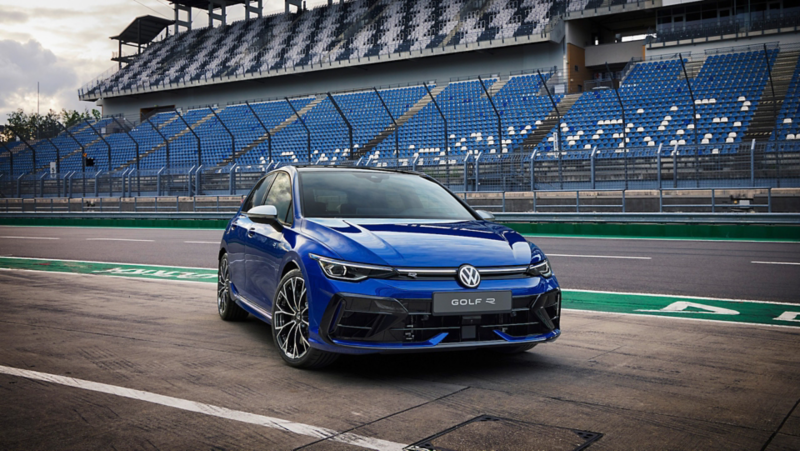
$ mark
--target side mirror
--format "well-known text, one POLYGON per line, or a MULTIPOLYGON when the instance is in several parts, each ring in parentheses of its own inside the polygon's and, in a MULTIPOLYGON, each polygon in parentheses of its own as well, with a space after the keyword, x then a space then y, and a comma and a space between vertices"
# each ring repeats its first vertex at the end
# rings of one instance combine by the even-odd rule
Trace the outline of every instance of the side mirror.
POLYGON ((269 205, 260 205, 252 208, 246 213, 249 219, 255 222, 266 223, 278 220, 277 219, 277 210, 275 206, 269 205))
POLYGON ((494 215, 491 213, 487 211, 483 210, 476 210, 476 211, 481 218, 488 221, 494 221, 495 219, 494 215))

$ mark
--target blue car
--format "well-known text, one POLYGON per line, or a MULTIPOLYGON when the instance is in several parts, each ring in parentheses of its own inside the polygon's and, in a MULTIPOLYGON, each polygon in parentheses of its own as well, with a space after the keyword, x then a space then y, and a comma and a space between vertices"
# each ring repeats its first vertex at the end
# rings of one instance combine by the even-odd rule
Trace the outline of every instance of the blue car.
POLYGON ((332 363, 340 354, 490 348, 505 353, 524 352, 537 344, 555 340, 560 334, 561 292, 544 252, 511 229, 493 222, 491 213, 476 211, 434 179, 419 173, 371 169, 312 167, 284 167, 271 172, 259 180, 225 230, 219 254, 218 311, 223 321, 243 320, 250 314, 271 325, 277 350, 290 366, 316 369, 332 363))

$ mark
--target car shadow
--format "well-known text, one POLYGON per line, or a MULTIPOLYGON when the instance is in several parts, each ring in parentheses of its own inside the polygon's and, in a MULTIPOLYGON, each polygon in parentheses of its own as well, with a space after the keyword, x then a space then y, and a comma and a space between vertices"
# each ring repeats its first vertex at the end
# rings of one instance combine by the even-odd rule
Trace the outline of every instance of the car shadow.
POLYGON ((514 355, 499 354, 490 350, 476 350, 429 352, 405 354, 343 355, 330 367, 324 370, 329 373, 344 376, 374 377, 384 379, 426 378, 424 379, 466 375, 477 377, 493 375, 500 372, 506 375, 540 373, 548 373, 560 365, 549 355, 538 354, 535 349, 530 351, 514 355))
MULTIPOLYGON (((500 354, 489 349, 442 351, 427 351, 411 353, 352 355, 344 354, 330 366, 316 371, 328 374, 333 377, 355 377, 378 378, 386 380, 416 378, 434 379, 468 375, 475 377, 488 376, 501 372, 512 376, 516 373, 527 375, 539 373, 546 374, 562 365, 550 353, 546 354, 539 352, 544 346, 554 346, 550 344, 545 344, 529 351, 513 355, 500 354)), ((265 347, 269 354, 280 360, 272 334, 271 326, 259 320, 251 315, 239 324, 245 334, 254 342, 265 347)))

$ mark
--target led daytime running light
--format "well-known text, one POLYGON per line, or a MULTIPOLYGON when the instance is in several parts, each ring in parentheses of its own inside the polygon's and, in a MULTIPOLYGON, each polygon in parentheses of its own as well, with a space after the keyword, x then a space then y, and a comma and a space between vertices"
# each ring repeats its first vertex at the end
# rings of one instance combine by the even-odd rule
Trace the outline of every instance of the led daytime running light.
POLYGON ((327 277, 332 279, 349 281, 354 282, 364 280, 371 277, 384 278, 395 274, 395 268, 356 263, 347 262, 311 254, 311 258, 318 261, 320 267, 327 277))

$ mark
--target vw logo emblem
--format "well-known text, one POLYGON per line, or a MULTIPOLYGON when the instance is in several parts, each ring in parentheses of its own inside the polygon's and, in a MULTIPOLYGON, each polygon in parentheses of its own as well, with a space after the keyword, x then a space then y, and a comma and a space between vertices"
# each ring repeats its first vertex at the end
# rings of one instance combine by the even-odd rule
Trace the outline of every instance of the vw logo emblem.
POLYGON ((470 265, 466 264, 459 267, 458 272, 458 277, 459 281, 464 287, 469 288, 476 288, 479 286, 481 279, 479 271, 474 267, 470 265))

